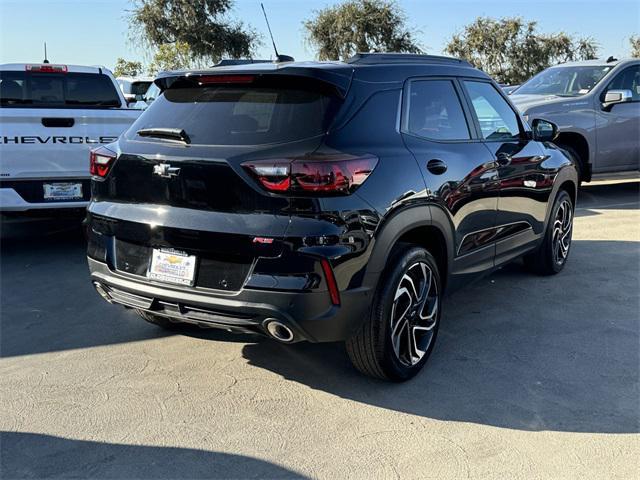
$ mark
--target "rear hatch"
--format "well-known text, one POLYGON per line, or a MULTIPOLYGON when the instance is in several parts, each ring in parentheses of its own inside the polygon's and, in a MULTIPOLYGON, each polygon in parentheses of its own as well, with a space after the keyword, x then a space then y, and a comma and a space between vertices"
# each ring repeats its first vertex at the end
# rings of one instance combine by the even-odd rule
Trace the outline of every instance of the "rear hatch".
POLYGON ((113 81, 109 76, 93 69, 97 73, 57 71, 30 71, 22 70, 0 70, 0 177, 3 187, 14 188, 27 202, 38 203, 44 201, 43 180, 77 179, 85 183, 83 193, 88 201, 89 190, 88 151, 98 145, 112 143, 139 116, 140 112, 121 108, 122 100, 113 81))
MULTIPOLYGON (((290 198, 267 192, 242 164, 256 160, 289 158, 307 155, 317 149, 330 122, 340 104, 340 98, 330 85, 311 79, 281 75, 208 75, 197 78, 178 79, 148 108, 119 141, 117 157, 105 179, 93 181, 91 213, 101 224, 99 230, 115 237, 114 252, 137 251, 137 258, 128 262, 133 273, 143 275, 148 271, 154 249, 172 249, 195 257, 199 265, 193 285, 226 290, 238 290, 257 257, 277 257, 282 249, 282 241, 289 223, 290 198)), ((126 266, 114 259, 114 268, 127 271, 126 266)))

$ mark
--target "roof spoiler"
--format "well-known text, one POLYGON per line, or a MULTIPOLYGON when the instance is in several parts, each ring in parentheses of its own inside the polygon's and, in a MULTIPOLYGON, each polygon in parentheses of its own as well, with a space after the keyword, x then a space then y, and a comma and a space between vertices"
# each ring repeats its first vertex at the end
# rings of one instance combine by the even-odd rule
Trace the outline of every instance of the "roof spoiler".
POLYGON ((154 82, 163 92, 179 79, 194 79, 200 76, 213 75, 217 76, 228 75, 252 75, 256 77, 271 75, 278 75, 308 78, 329 84, 335 88, 339 96, 344 98, 351 84, 353 69, 343 69, 337 70, 292 64, 275 64, 271 61, 267 64, 255 62, 251 64, 236 64, 237 68, 227 64, 228 68, 220 69, 219 65, 205 70, 187 71, 168 71, 160 72, 154 82))

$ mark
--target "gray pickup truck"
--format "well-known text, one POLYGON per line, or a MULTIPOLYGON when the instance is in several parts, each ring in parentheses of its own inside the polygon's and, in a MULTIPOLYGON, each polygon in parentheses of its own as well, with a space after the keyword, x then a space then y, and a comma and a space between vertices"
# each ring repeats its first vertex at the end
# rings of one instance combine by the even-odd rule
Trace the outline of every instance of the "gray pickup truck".
POLYGON ((554 122, 559 128, 559 134, 554 142, 571 154, 576 162, 581 181, 589 181, 593 174, 640 170, 640 59, 618 60, 611 58, 607 60, 595 60, 567 63, 548 68, 533 77, 513 92, 509 97, 529 123, 538 118, 554 122))

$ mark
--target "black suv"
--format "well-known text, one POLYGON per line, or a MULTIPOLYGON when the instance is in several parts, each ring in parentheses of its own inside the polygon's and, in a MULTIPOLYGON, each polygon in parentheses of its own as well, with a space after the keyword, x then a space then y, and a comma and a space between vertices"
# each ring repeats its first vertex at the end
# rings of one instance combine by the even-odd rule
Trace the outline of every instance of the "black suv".
POLYGON ((570 245, 578 175, 570 160, 549 142, 556 134, 556 126, 540 120, 529 128, 494 81, 464 61, 442 57, 396 54, 360 54, 346 62, 299 62, 251 64, 161 74, 155 81, 163 92, 116 143, 91 152, 92 196, 87 218, 89 268, 94 286, 105 300, 134 309, 146 320, 167 328, 180 321, 234 331, 262 333, 284 343, 345 341, 353 365, 366 374, 394 381, 408 380, 422 368, 434 346, 442 310, 443 294, 520 256, 538 273, 553 274, 564 268, 570 245))

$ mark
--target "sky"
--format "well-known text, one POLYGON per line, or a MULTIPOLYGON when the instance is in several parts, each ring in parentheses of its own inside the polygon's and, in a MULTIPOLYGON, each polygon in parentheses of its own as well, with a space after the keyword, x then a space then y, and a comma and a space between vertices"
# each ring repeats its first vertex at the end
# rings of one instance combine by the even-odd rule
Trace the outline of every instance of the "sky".
MULTIPOLYGON (((118 57, 134 60, 148 60, 149 55, 129 41, 127 17, 133 3, 128 0, 0 0, 0 63, 16 62, 20 63, 39 62, 43 60, 43 43, 46 42, 51 63, 113 66, 118 57)), ((563 31, 571 35, 592 37, 600 44, 600 57, 612 55, 621 58, 630 55, 628 37, 640 34, 640 2, 636 0, 474 0, 397 0, 407 17, 408 24, 423 48, 430 54, 440 54, 450 37, 479 16, 499 18, 505 16, 520 16, 527 20, 537 21, 540 31, 547 33, 563 31)), ((305 41, 303 21, 312 17, 314 11, 336 4, 339 0, 262 0, 265 5, 279 52, 291 55, 298 60, 312 60, 315 52, 305 41)), ((231 16, 249 25, 262 35, 262 45, 257 50, 256 58, 270 58, 274 55, 260 7, 260 0, 235 0, 231 16)))

